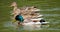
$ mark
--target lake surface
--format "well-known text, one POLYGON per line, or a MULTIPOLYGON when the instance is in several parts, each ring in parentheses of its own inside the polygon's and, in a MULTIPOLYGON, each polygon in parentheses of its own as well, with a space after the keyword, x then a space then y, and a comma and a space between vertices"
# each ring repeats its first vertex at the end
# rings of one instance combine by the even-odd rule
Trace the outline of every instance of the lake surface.
POLYGON ((1 0, 0 3, 0 12, 1 10, 0 15, 1 15, 0 18, 1 18, 0 21, 1 21, 0 24, 0 32, 14 32, 21 31, 25 32, 23 30, 27 31, 25 30, 30 31, 34 30, 34 32, 36 32, 37 29, 38 32, 42 31, 40 32, 60 32, 60 0, 1 0), (40 14, 44 15, 45 16, 41 17, 45 19, 45 21, 50 22, 48 25, 40 25, 26 26, 21 26, 17 28, 19 29, 16 29, 16 25, 13 25, 11 22, 10 15, 11 17, 10 12, 11 10, 12 12, 12 8, 9 7, 10 3, 14 1, 16 1, 18 3, 18 7, 27 6, 25 5, 30 6, 36 6, 36 7, 41 9, 40 14))

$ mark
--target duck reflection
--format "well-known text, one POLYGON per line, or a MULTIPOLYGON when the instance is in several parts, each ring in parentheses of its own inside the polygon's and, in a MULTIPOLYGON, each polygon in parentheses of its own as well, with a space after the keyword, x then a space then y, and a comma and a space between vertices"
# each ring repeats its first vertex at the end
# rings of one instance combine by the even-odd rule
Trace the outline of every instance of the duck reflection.
POLYGON ((22 26, 18 27, 18 30, 40 30, 45 29, 49 27, 49 25, 24 25, 26 26, 22 26))

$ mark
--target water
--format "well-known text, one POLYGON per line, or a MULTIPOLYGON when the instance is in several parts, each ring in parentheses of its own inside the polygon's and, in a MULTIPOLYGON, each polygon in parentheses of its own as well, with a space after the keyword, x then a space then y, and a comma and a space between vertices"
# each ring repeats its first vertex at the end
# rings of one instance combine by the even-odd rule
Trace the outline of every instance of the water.
MULTIPOLYGON (((0 16, 1 19, 0 20, 1 22, 0 22, 0 32, 13 32, 12 30, 14 30, 14 32, 17 30, 18 31, 28 30, 29 31, 29 30, 31 31, 34 30, 35 31, 35 30, 42 30, 43 32, 45 32, 44 30, 46 30, 46 32, 60 32, 60 0, 26 0, 26 1, 24 0, 24 2, 22 0, 7 0, 7 1, 6 0, 2 0, 0 1, 0 7, 1 8, 0 11, 1 11, 0 16), (8 16, 9 14, 8 13, 12 10, 12 8, 10 9, 9 4, 12 4, 10 2, 16 1, 18 3, 18 5, 20 8, 21 6, 26 6, 27 4, 29 6, 31 5, 31 6, 36 6, 41 9, 40 13, 44 15, 43 17, 47 22, 50 22, 48 25, 33 25, 33 26, 21 26, 19 27, 17 26, 17 24, 16 25, 11 23, 11 21, 7 21, 8 20, 10 19, 9 16, 8 16), (8 2, 8 3, 7 2, 8 2), (6 21, 6 22, 5 21, 6 21)), ((40 31, 39 32, 40 32, 40 31)))
POLYGON ((60 8, 49 8, 51 9, 40 10, 43 11, 60 11, 60 8))

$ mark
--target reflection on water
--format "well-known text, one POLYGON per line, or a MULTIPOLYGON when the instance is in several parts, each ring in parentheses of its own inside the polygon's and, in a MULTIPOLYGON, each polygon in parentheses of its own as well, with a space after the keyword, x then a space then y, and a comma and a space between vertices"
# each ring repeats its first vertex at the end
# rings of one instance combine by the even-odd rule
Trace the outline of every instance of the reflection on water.
POLYGON ((52 28, 47 29, 50 30, 60 30, 60 29, 52 28))
POLYGON ((29 25, 19 26, 19 27, 15 24, 10 23, 12 22, 8 22, 4 24, 4 27, 14 27, 11 29, 16 29, 20 31, 21 30, 31 30, 29 31, 34 30, 40 30, 45 29, 49 27, 49 25, 29 25))
POLYGON ((40 10, 41 11, 60 11, 60 8, 49 8, 51 9, 40 10))
POLYGON ((59 27, 50 27, 58 24, 59 24, 59 20, 58 22, 53 22, 53 20, 50 24, 49 22, 49 25, 29 25, 21 26, 17 26, 17 23, 13 24, 11 23, 13 22, 9 21, 5 23, 4 26, 4 27, 8 27, 8 29, 20 31, 25 30, 31 31, 34 30, 45 30, 43 29, 50 30, 60 30, 60 29, 57 28, 59 27))
POLYGON ((60 16, 59 14, 42 14, 45 16, 60 16))
POLYGON ((59 11, 60 9, 60 8, 53 8, 49 9, 45 9, 48 11, 57 11, 55 10, 59 11))
POLYGON ((32 31, 33 30, 39 30, 46 29, 50 26, 48 25, 28 25, 26 26, 20 26, 16 29, 19 31, 24 30, 32 31))
POLYGON ((23 26, 24 30, 41 30, 43 28, 47 28, 49 26, 45 25, 31 25, 27 26, 23 26))

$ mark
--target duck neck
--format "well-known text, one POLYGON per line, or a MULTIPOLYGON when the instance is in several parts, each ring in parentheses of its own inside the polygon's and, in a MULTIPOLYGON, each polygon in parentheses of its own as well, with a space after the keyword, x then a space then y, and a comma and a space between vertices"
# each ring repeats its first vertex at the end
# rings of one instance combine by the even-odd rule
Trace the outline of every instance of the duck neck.
POLYGON ((13 10, 14 12, 17 8, 17 6, 14 6, 13 10))

